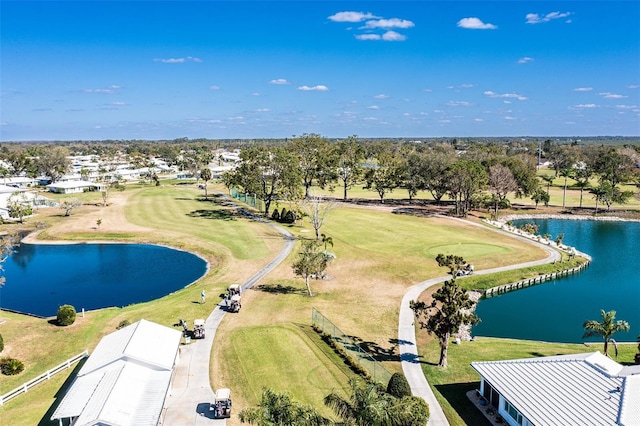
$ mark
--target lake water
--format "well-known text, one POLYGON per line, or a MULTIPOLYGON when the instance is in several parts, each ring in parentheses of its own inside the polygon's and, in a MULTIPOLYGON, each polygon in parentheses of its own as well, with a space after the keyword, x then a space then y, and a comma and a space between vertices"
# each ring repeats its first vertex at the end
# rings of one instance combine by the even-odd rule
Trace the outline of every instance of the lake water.
POLYGON ((56 315, 58 307, 64 304, 73 305, 77 311, 127 305, 156 299, 182 288, 197 280, 206 272, 207 264, 203 259, 190 253, 155 245, 123 244, 91 244, 47 245, 21 244, 4 264, 5 285, 0 289, 0 307, 45 317, 56 315))
MULTIPOLYGON (((483 300, 478 304, 476 312, 483 322, 473 327, 473 335, 574 343, 582 342, 584 320, 601 320, 600 309, 617 311, 616 319, 628 321, 631 332, 614 334, 616 341, 635 341, 640 332, 640 222, 618 222, 563 220, 525 220, 513 222, 517 226, 531 221, 539 225, 538 235, 550 234, 554 240, 558 234, 564 233, 564 243, 592 256, 593 260, 590 266, 580 273, 546 283, 483 300)), ((594 338, 588 341, 602 340, 594 338)))

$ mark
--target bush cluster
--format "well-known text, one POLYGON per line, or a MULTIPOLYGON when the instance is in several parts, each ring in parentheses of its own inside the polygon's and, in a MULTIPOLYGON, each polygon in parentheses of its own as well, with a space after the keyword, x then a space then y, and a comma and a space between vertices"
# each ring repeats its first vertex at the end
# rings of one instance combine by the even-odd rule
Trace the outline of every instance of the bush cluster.
POLYGON ((412 395, 410 386, 405 376, 399 372, 395 372, 392 376, 388 384, 386 392, 398 398, 412 395))
POLYGON ((352 371, 361 376, 369 382, 374 382, 369 372, 360 364, 354 358, 350 356, 348 352, 331 337, 331 335, 324 333, 320 327, 316 325, 311 326, 316 332, 320 334, 322 340, 326 343, 342 358, 352 371))
POLYGON ((290 224, 294 223, 296 219, 296 214, 291 210, 287 210, 284 206, 281 211, 275 208, 271 216, 272 220, 282 223, 286 223, 290 224))
POLYGON ((118 330, 119 330, 130 325, 132 323, 129 320, 125 319, 120 322, 116 328, 118 330))
POLYGON ((24 366, 23 362, 17 359, 12 358, 8 357, 0 358, 0 371, 5 375, 16 375, 20 373, 24 370, 24 366))
POLYGON ((74 307, 70 305, 63 305, 58 308, 57 314, 57 323, 62 326, 66 326, 70 325, 74 323, 76 318, 76 311, 74 307))

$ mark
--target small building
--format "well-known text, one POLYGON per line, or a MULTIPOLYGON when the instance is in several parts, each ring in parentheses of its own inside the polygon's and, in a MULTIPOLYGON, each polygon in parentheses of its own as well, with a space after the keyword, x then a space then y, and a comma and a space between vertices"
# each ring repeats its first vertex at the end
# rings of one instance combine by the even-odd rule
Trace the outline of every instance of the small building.
POLYGON ((141 320, 108 335, 102 339, 81 369, 60 404, 52 415, 50 420, 58 420, 59 424, 77 426, 158 425, 164 403, 172 384, 174 366, 178 361, 181 332, 146 320, 141 320))
POLYGON ((62 194, 82 193, 82 192, 98 190, 101 188, 101 184, 99 183, 78 180, 72 181, 61 181, 49 184, 45 187, 51 192, 62 194))
POLYGON ((619 425, 623 426, 640 425, 640 366, 623 366, 598 352, 589 353, 487 362, 472 362, 471 366, 480 374, 481 380, 479 391, 486 401, 494 407, 507 424, 514 426, 571 425, 619 425))

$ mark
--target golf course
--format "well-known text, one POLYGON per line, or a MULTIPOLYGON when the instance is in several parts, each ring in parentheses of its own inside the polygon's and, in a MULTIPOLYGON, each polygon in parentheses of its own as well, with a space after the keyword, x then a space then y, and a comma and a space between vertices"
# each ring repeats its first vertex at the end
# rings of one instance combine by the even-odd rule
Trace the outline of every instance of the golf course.
MULTIPOLYGON (((459 255, 480 270, 540 260, 548 255, 545 251, 526 242, 475 224, 436 215, 395 214, 392 206, 344 202, 331 211, 320 231, 333 241, 326 249, 335 255, 324 280, 311 280, 312 297, 308 295, 304 279, 295 276, 291 266, 298 254, 297 245, 287 259, 244 295, 242 312, 226 315, 217 331, 211 355, 210 378, 211 386, 232 388, 234 413, 227 424, 241 424, 236 413, 259 402, 263 387, 290 392, 294 399, 317 408, 325 417, 336 418, 332 411, 323 405, 323 397, 333 391, 348 393, 348 379, 355 374, 311 329, 312 307, 320 311, 392 372, 401 372, 397 338, 399 305, 406 290, 417 283, 447 274, 434 260, 439 253, 459 255)), ((193 252, 209 262, 208 271, 201 279, 181 290, 149 302, 88 312, 69 327, 56 326, 54 321, 0 310, 0 331, 6 345, 2 354, 24 361, 25 371, 17 376, 0 376, 1 395, 87 349, 91 352, 103 336, 112 332, 124 321, 133 322, 144 319, 171 327, 182 317, 191 323, 196 318, 206 318, 230 284, 243 282, 267 264, 284 246, 283 236, 274 229, 241 213, 224 195, 228 192, 221 184, 210 185, 208 198, 194 182, 164 181, 158 186, 128 185, 126 190, 113 194, 104 208, 98 193, 73 194, 84 203, 69 216, 57 208, 43 208, 21 226, 39 233, 29 237, 34 242, 117 242, 158 244, 193 252), (198 303, 202 289, 208 296, 205 304, 198 303)), ((466 399, 465 392, 477 387, 479 378, 470 366, 470 362, 597 351, 602 349, 600 344, 557 344, 480 337, 449 348, 449 368, 436 368, 439 354, 438 340, 417 329, 417 335, 423 370, 451 425, 482 425, 485 420, 466 399)), ((0 424, 24 425, 53 424, 49 418, 73 377, 74 366, 0 406, 0 424)), ((502 273, 498 277, 476 276, 459 280, 467 288, 486 288, 569 267, 573 264, 566 259, 556 264, 502 273)), ((281 225, 299 240, 314 238, 314 230, 305 217, 290 225, 281 225)), ((631 364, 637 346, 621 344, 618 362, 631 364)), ((476 212, 468 220, 479 222, 480 213, 476 212)), ((574 203, 579 197, 573 192, 567 202, 574 203)), ((435 287, 420 296, 426 301, 435 287)), ((71 196, 52 195, 57 202, 71 196)), ((374 193, 353 193, 375 199, 374 193)), ((563 195, 554 189, 552 201, 563 195)))

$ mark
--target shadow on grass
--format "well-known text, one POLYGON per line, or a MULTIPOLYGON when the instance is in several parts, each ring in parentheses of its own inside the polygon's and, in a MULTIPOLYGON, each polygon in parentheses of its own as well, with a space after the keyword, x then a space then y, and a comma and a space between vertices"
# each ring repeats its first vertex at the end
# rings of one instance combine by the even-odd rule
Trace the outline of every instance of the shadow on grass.
POLYGON ((492 425, 486 418, 473 404, 466 395, 467 391, 479 389, 479 382, 469 382, 467 383, 457 383, 451 384, 435 385, 436 390, 442 395, 467 425, 490 426, 492 425))
POLYGON ((209 219, 222 220, 236 220, 236 213, 232 211, 224 210, 215 210, 202 209, 198 210, 194 210, 186 215, 190 217, 209 219))
POLYGON ((68 389, 71 385, 77 374, 80 370, 88 358, 84 358, 78 362, 71 373, 54 396, 54 402, 47 411, 39 422, 37 426, 58 426, 60 422, 50 420, 51 417, 60 404, 66 393, 68 389))
MULTIPOLYGON (((348 336, 363 350, 370 355, 377 361, 390 361, 397 362, 401 360, 401 359, 397 350, 397 339, 389 339, 390 347, 383 347, 374 342, 368 341, 364 341, 356 336, 348 336)), ((420 362, 420 360, 415 358, 409 362, 420 362)))
POLYGON ((307 293, 305 289, 295 287, 290 285, 272 284, 262 284, 253 288, 256 290, 274 294, 293 294, 306 295, 307 293))

